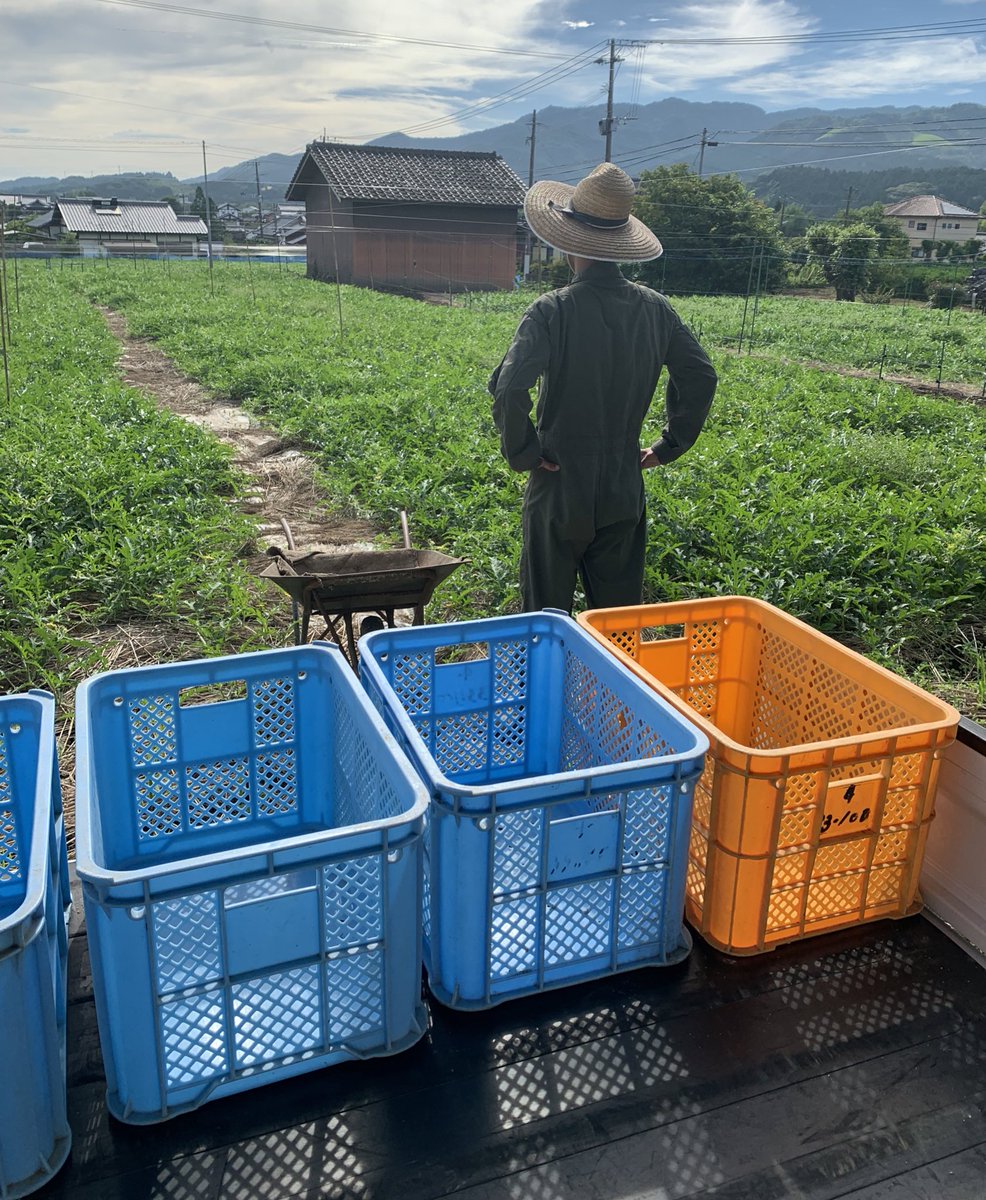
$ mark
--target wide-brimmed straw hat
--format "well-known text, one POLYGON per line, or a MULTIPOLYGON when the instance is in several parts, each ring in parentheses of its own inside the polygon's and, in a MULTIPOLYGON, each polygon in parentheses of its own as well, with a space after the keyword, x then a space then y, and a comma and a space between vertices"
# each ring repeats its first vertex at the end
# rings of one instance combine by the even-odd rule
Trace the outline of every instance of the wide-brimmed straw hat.
POLYGON ((651 260, 662 254, 663 248, 659 240, 642 221, 630 214, 636 190, 630 176, 608 161, 600 165, 575 186, 553 181, 539 181, 527 191, 524 207, 527 222, 537 236, 558 250, 588 259, 622 262, 651 260))

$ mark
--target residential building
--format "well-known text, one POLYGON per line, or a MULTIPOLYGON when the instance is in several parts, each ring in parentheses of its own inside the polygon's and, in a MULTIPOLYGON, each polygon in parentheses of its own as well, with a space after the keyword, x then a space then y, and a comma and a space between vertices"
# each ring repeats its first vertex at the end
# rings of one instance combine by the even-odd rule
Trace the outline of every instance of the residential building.
POLYGON ((81 254, 93 256, 121 253, 194 253, 198 243, 208 237, 206 225, 198 215, 177 215, 169 203, 161 201, 79 198, 56 201, 51 211, 31 222, 31 227, 52 241, 67 233, 76 235, 81 254))
POLYGON ((309 145, 285 194, 288 202, 302 200, 306 203, 308 276, 312 278, 403 290, 451 291, 511 288, 517 269, 516 215, 523 202, 524 186, 508 164, 495 153, 431 150, 316 142, 309 145))
POLYGON ((50 209, 52 205, 52 199, 46 196, 17 194, 0 194, 0 203, 3 207, 7 218, 15 216, 37 215, 50 209))
POLYGON ((922 242, 931 241, 963 243, 976 237, 979 219, 979 214, 933 195, 921 195, 884 208, 885 214, 898 220, 908 239, 912 257, 925 257, 922 242))

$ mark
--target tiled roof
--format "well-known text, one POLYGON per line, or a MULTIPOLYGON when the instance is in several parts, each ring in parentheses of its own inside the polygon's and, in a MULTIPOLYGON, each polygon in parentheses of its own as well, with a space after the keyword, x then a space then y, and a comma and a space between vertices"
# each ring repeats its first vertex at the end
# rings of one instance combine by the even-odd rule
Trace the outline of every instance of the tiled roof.
POLYGON ((93 233, 114 232, 132 235, 162 234, 207 236, 207 227, 200 217, 189 215, 177 216, 168 202, 158 201, 99 200, 86 198, 57 201, 57 210, 66 229, 76 233, 93 233))
POLYGON ((521 207, 526 189, 513 170, 496 153, 413 149, 317 142, 309 145, 287 193, 289 200, 304 195, 304 185, 295 186, 303 165, 310 157, 337 197, 352 200, 384 200, 433 204, 467 204, 521 207))
POLYGON ((914 197, 894 205, 885 207, 885 215, 897 217, 950 217, 979 218, 979 214, 963 207, 953 204, 934 195, 923 195, 914 197))

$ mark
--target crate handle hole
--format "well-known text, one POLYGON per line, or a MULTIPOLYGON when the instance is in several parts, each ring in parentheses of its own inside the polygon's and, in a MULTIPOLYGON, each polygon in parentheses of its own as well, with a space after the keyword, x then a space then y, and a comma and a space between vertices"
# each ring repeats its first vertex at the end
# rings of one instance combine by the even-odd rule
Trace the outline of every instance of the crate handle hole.
POLYGON ((667 640, 683 639, 685 635, 685 624, 670 624, 658 626, 648 626, 640 628, 639 633, 640 641, 646 643, 667 640))
POLYGON ((237 680, 217 682, 183 688, 179 690, 179 706, 183 708, 205 705, 234 700, 246 700, 247 688, 246 680, 237 680))
POLYGON ((435 647, 434 656, 436 664, 444 664, 488 660, 490 655, 488 642, 476 642, 472 643, 458 643, 435 647))

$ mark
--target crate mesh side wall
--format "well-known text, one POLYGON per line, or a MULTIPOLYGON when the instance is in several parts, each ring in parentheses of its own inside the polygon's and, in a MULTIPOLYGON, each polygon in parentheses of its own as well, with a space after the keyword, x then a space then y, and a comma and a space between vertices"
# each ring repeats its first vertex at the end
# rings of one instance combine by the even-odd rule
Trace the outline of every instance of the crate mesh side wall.
POLYGON ((303 1055, 337 1046, 357 1036, 377 1034, 382 1040, 386 1024, 385 975, 384 863, 380 854, 373 853, 227 887, 221 887, 151 904, 147 920, 153 951, 157 1022, 163 1051, 166 1088, 171 1092, 197 1084, 221 1082, 267 1064, 288 1063, 303 1055), (280 898, 289 899, 300 891, 310 893, 316 934, 301 956, 309 961, 277 962, 230 981, 227 930, 230 906, 259 904, 258 930, 280 898))
POLYGON ((66 1025, 67 889, 63 873, 66 855, 56 759, 41 760, 42 739, 50 718, 35 698, 11 695, 0 707, 0 923, 5 950, 0 957, 0 1026, 13 1045, 5 1060, 7 1088, 0 1102, 0 1194, 23 1196, 41 1186, 59 1170, 71 1144, 71 1133, 67 1119, 64 1065, 66 1025), (11 919, 28 894, 29 877, 37 870, 44 881, 40 905, 44 926, 35 927, 39 905, 15 922, 11 919), (35 839, 38 784, 49 787, 47 828, 35 839))
POLYGON ((488 672, 488 703, 436 716, 435 678, 444 666, 436 662, 436 647, 419 651, 390 652, 389 683, 442 773, 451 779, 489 769, 523 765, 528 747, 528 700, 530 665, 530 640, 515 637, 482 639, 488 644, 489 658, 483 661, 488 672))
MULTIPOLYGON (((549 881, 545 873, 546 850, 552 836, 551 807, 498 813, 493 826, 493 887, 489 973, 493 985, 569 964, 609 957, 618 963, 635 950, 663 945, 669 933, 667 901, 670 844, 676 798, 673 782, 608 793, 597 807, 588 801, 587 808, 610 816, 617 839, 615 867, 602 878, 585 878, 576 872, 571 879, 549 881)), ((676 934, 680 914, 674 914, 676 934)))
POLYGON ((379 764, 379 755, 373 753, 364 734, 355 721, 351 707, 338 692, 333 702, 335 741, 334 768, 335 822, 342 826, 386 819, 399 816, 402 808, 396 789, 379 764))
POLYGON ((629 703, 616 695, 576 653, 567 649, 563 678, 563 708, 560 771, 584 771, 596 766, 665 756, 675 752, 665 737, 648 722, 635 715, 629 703))
POLYGON ((912 717, 899 707, 768 628, 763 628, 760 657, 755 688, 755 709, 749 745, 759 749, 774 749, 806 743, 831 741, 855 735, 901 727, 912 723, 912 717))
POLYGON ((250 710, 250 749, 246 754, 218 755, 213 760, 186 762, 181 754, 179 690, 154 691, 128 698, 127 708, 138 841, 142 842, 196 830, 225 826, 256 819, 296 813, 298 796, 296 696, 292 672, 283 669, 268 677, 249 681, 246 701, 250 710))
POLYGON ((21 839, 19 828, 23 820, 14 796, 13 770, 8 745, 9 731, 5 720, 0 726, 0 916, 6 908, 12 911, 23 898, 26 878, 21 839))

